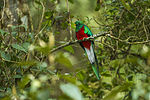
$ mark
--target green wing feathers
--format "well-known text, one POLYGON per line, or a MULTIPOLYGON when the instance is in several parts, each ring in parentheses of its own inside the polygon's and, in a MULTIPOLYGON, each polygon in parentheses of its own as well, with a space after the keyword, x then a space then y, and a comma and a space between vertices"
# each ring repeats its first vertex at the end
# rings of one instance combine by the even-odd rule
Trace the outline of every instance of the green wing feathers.
POLYGON ((84 26, 84 33, 85 33, 89 36, 93 36, 93 35, 89 28, 85 25, 84 26))

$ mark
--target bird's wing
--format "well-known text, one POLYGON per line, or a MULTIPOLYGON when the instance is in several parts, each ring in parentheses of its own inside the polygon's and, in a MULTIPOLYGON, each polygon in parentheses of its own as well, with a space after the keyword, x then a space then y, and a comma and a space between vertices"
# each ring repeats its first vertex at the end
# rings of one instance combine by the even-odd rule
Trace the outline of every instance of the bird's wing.
POLYGON ((90 29, 85 25, 84 26, 84 33, 88 35, 89 37, 92 36, 93 36, 93 35, 90 29))

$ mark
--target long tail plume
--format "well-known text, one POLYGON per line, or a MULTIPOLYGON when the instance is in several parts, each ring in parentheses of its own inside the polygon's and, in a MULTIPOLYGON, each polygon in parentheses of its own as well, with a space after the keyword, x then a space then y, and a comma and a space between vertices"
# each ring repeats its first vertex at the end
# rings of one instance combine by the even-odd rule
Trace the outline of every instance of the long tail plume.
POLYGON ((97 58, 93 49, 93 46, 91 44, 90 50, 86 48, 85 49, 86 52, 88 56, 88 58, 92 66, 92 68, 98 80, 100 80, 99 69, 98 62, 97 58))

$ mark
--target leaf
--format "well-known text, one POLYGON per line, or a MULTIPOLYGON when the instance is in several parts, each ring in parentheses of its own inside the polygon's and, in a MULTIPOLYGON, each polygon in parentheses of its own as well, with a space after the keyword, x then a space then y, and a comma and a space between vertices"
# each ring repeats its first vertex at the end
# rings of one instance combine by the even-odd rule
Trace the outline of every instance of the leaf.
POLYGON ((68 59, 70 58, 65 57, 64 54, 60 53, 56 58, 56 61, 65 66, 69 68, 72 67, 72 64, 70 60, 68 59))
MULTIPOLYGON (((27 25, 20 25, 17 27, 22 27, 26 30, 24 31, 27 31, 27 25)), ((24 21, 23 23, 25 23, 24 21)))
POLYGON ((0 51, 1 57, 6 60, 9 61, 11 60, 11 56, 10 55, 5 53, 4 51, 0 51))
POLYGON ((13 96, 17 97, 17 93, 15 85, 13 85, 12 90, 12 92, 13 96))
POLYGON ((74 48, 73 50, 72 46, 71 46, 64 47, 65 50, 73 54, 74 54, 74 48))
POLYGON ((123 5, 127 10, 131 10, 131 9, 130 5, 123 0, 121 0, 121 1, 123 5))
POLYGON ((16 38, 17 32, 11 32, 12 36, 15 38, 16 38))
POLYGON ((58 76, 68 82, 75 84, 76 82, 76 78, 73 77, 69 75, 61 75, 61 74, 58 76))
POLYGON ((136 0, 131 0, 131 4, 133 4, 135 1, 136 0))
POLYGON ((0 29, 0 32, 3 36, 4 34, 6 32, 0 29))
POLYGON ((36 50, 45 54, 48 54, 50 50, 50 48, 47 44, 45 47, 36 47, 36 50))
POLYGON ((124 64, 124 60, 122 59, 116 59, 111 61, 110 60, 110 65, 115 68, 118 66, 122 66, 124 64))
POLYGON ((70 83, 66 84, 62 84, 61 83, 60 88, 63 92, 64 93, 68 96, 72 98, 74 100, 83 100, 82 94, 81 93, 78 87, 70 83))
POLYGON ((41 62, 43 63, 38 63, 37 67, 42 71, 44 69, 48 66, 46 62, 41 62))
POLYGON ((128 83, 124 83, 123 85, 116 86, 116 87, 112 89, 113 90, 109 92, 102 100, 115 100, 116 96, 118 93, 124 91, 122 90, 126 90, 130 87, 134 85, 133 84, 132 82, 126 82, 128 83))
POLYGON ((23 47, 17 44, 12 44, 12 47, 16 49, 24 52, 27 53, 27 50, 23 47))
POLYGON ((21 78, 23 76, 19 75, 14 75, 13 78, 21 78))
POLYGON ((57 100, 55 99, 49 99, 50 95, 50 93, 49 88, 45 89, 44 89, 40 91, 38 91, 37 99, 40 100, 57 100))
POLYGON ((56 16, 55 18, 56 20, 60 20, 64 18, 63 16, 56 16))
POLYGON ((4 35, 9 33, 1 29, 0 30, 0 34, 3 35, 4 35))
POLYGON ((31 61, 23 61, 18 63, 19 66, 32 66, 37 64, 37 62, 33 60, 31 61))
POLYGON ((35 3, 39 5, 41 5, 41 3, 39 1, 35 0, 35 3))
POLYGON ((22 44, 23 48, 27 51, 28 51, 29 47, 31 44, 27 42, 26 42, 22 44))
POLYGON ((100 4, 97 4, 96 9, 95 7, 95 11, 99 11, 100 9, 100 4))
POLYGON ((24 76, 26 77, 23 77, 19 83, 18 82, 19 88, 23 89, 30 81, 30 80, 28 76, 24 76))
POLYGON ((5 97, 0 100, 11 100, 12 97, 10 96, 5 96, 5 97))
POLYGON ((95 11, 99 11, 101 6, 103 2, 103 0, 97 0, 97 5, 95 9, 95 11))
POLYGON ((73 4, 74 2, 74 0, 68 0, 69 2, 73 4))

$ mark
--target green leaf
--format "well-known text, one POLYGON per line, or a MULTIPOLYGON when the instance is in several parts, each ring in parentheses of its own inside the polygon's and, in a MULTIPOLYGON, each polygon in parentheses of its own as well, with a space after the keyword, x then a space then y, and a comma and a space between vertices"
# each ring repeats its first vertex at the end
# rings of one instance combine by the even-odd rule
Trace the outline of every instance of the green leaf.
POLYGON ((16 38, 17 34, 17 32, 11 32, 11 33, 14 38, 16 38))
POLYGON ((39 5, 41 5, 41 3, 39 1, 35 0, 35 3, 39 5))
POLYGON ((7 34, 9 33, 5 31, 1 29, 0 30, 0 34, 2 35, 7 34))
POLYGON ((64 47, 65 50, 73 54, 74 54, 74 48, 73 50, 72 46, 71 46, 64 47))
POLYGON ((98 3, 95 9, 95 11, 99 11, 100 10, 100 6, 102 6, 98 3))
POLYGON ((68 82, 75 84, 76 82, 76 78, 75 78, 70 75, 61 75, 61 74, 58 76, 68 82))
POLYGON ((13 78, 21 78, 23 76, 19 75, 14 75, 13 78))
POLYGON ((46 66, 48 66, 46 62, 41 62, 43 63, 38 63, 37 67, 42 71, 44 69, 48 67, 46 66))
POLYGON ((118 93, 128 89, 129 87, 133 86, 133 83, 131 82, 126 82, 128 83, 124 83, 123 85, 116 86, 116 87, 112 89, 113 90, 109 92, 102 100, 117 100, 115 99, 116 97, 116 96, 118 93))
POLYGON ((19 66, 32 66, 37 64, 37 62, 33 60, 31 61, 23 61, 18 63, 19 66))
POLYGON ((121 1, 123 5, 127 10, 131 10, 131 8, 129 4, 124 1, 126 0, 121 0, 121 1))
POLYGON ((110 65, 115 68, 118 66, 122 66, 124 63, 125 62, 124 59, 116 59, 111 61, 110 60, 110 65))
POLYGON ((50 47, 48 45, 45 47, 38 47, 37 45, 36 50, 45 54, 48 54, 50 50, 50 47))
POLYGON ((5 97, 0 100, 11 100, 12 97, 10 96, 5 96, 5 97))
POLYGON ((131 4, 133 4, 135 1, 136 0, 131 0, 131 4))
POLYGON ((17 27, 22 27, 26 30, 24 31, 27 31, 27 25, 20 25, 17 27))
POLYGON ((12 44, 12 47, 16 49, 24 52, 27 53, 27 50, 23 47, 17 44, 12 44))
POLYGON ((27 51, 28 51, 29 47, 31 44, 27 42, 26 42, 22 44, 23 48, 27 51))
POLYGON ((56 61, 61 64, 69 68, 72 67, 72 64, 70 60, 68 59, 70 58, 65 57, 64 54, 60 53, 56 58, 56 61))
POLYGON ((41 67, 46 68, 47 67, 47 63, 45 62, 43 62, 38 65, 41 67))
POLYGON ((30 80, 28 76, 24 76, 26 77, 23 77, 19 83, 18 82, 19 88, 23 89, 30 81, 30 80))
POLYGON ((64 18, 63 16, 56 16, 55 18, 56 20, 60 20, 64 18))
POLYGON ((0 51, 1 57, 6 60, 9 61, 11 60, 11 56, 10 55, 5 53, 4 51, 0 51))
POLYGON ((97 5, 95 9, 95 11, 99 11, 101 6, 103 2, 103 0, 97 0, 97 5))
POLYGON ((68 0, 69 2, 73 4, 74 2, 74 0, 68 0))
POLYGON ((74 100, 83 100, 82 94, 81 93, 78 87, 70 83, 66 84, 62 84, 61 83, 60 88, 63 92, 65 94, 70 97, 74 100))
POLYGON ((49 99, 50 93, 49 88, 45 89, 38 91, 37 98, 39 100, 57 100, 55 99, 49 99))

